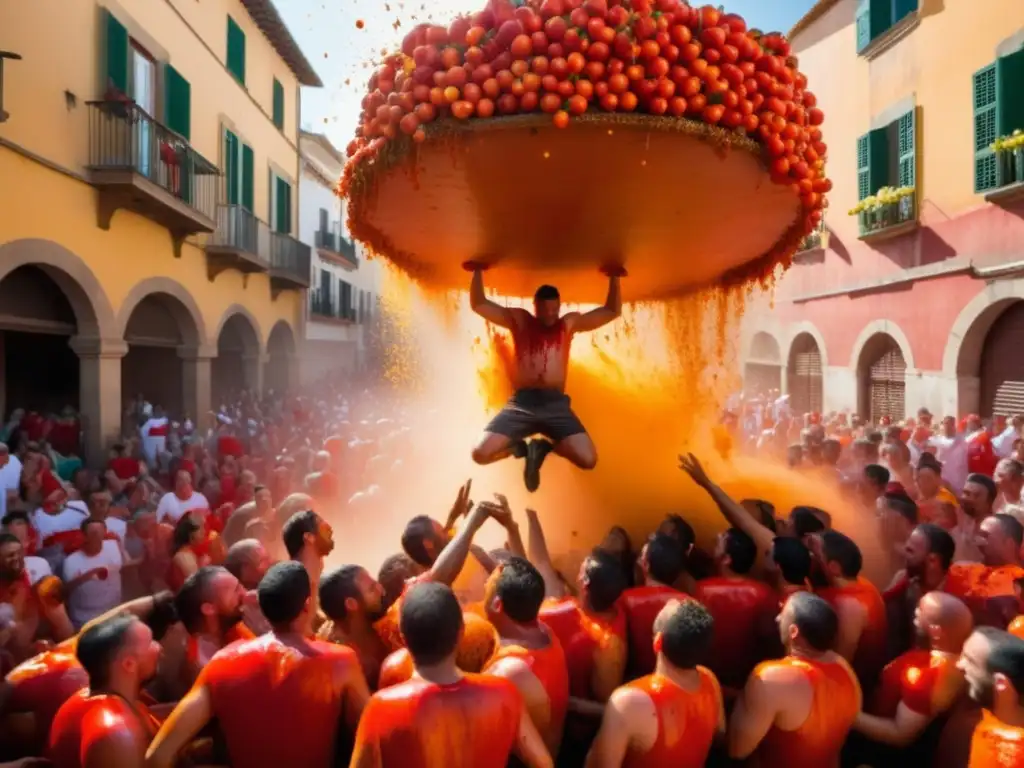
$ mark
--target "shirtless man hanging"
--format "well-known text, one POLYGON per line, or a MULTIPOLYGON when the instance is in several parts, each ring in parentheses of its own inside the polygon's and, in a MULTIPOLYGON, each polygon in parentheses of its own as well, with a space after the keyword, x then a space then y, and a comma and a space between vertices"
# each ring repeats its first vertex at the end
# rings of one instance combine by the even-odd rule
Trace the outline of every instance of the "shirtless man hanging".
POLYGON ((489 464, 512 455, 526 460, 524 476, 527 489, 532 493, 539 485, 539 471, 546 456, 552 450, 583 470, 593 469, 598 459, 594 443, 573 411, 565 389, 570 347, 573 334, 596 330, 621 316, 620 277, 627 273, 620 267, 604 268, 603 272, 609 277, 609 291, 604 305, 585 313, 573 312, 562 315, 558 288, 544 284, 534 294, 534 314, 524 309, 505 307, 486 298, 482 274, 486 267, 478 262, 467 262, 464 267, 473 274, 470 290, 471 309, 486 320, 511 331, 515 355, 515 369, 512 375, 515 392, 509 402, 488 424, 481 440, 472 453, 475 463, 489 464))

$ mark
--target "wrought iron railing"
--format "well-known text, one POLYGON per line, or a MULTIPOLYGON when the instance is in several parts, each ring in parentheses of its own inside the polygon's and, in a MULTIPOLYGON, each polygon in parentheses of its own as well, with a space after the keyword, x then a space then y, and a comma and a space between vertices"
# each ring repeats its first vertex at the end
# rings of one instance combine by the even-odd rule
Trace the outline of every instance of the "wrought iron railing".
POLYGON ((217 228, 210 240, 210 245, 231 248, 247 253, 269 268, 271 261, 271 232, 269 226, 244 207, 237 204, 217 206, 217 228))
POLYGON ((311 254, 311 247, 286 234, 275 232, 271 232, 271 269, 277 276, 287 278, 297 283, 308 286, 310 281, 311 254))
POLYGON ((220 172, 217 167, 202 156, 181 136, 157 121, 143 109, 130 100, 87 101, 89 126, 89 168, 96 170, 116 170, 131 171, 147 179, 209 219, 215 219, 218 197, 220 172))
POLYGON ((332 226, 331 231, 318 230, 315 234, 315 244, 317 248, 329 251, 341 255, 354 264, 358 266, 358 259, 355 248, 354 243, 343 236, 339 223, 335 222, 332 226))
POLYGON ((796 253, 801 253, 817 249, 822 247, 824 229, 820 227, 804 237, 796 253))
POLYGON ((916 195, 908 195, 894 202, 878 206, 869 210, 862 211, 858 214, 860 231, 861 236, 868 235, 918 219, 917 218, 916 195))
POLYGON ((337 303, 329 293, 325 293, 320 289, 316 289, 309 292, 309 303, 310 315, 325 318, 339 318, 341 315, 337 303))

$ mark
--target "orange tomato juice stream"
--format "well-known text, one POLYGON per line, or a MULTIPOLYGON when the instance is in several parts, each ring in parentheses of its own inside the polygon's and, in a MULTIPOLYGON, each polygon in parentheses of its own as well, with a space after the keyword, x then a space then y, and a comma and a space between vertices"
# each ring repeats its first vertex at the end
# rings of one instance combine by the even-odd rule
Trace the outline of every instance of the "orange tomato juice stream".
MULTIPOLYGON (((585 473, 553 454, 544 463, 540 491, 531 495, 524 490, 522 460, 508 459, 481 468, 469 456, 488 422, 511 393, 505 366, 512 360, 508 334, 490 326, 471 311, 467 294, 431 293, 386 264, 382 299, 392 327, 387 339, 387 387, 398 388, 407 407, 397 419, 410 426, 414 455, 391 467, 390 458, 374 465, 363 482, 381 489, 329 515, 340 543, 329 564, 357 561, 374 570, 385 557, 398 551, 401 531, 409 518, 423 513, 443 522, 461 484, 472 477, 472 499, 490 500, 495 492, 506 494, 514 511, 532 508, 538 511, 552 556, 565 573, 574 575, 577 562, 616 524, 628 529, 636 547, 667 513, 679 513, 694 525, 704 545, 712 548, 714 535, 726 525, 712 501, 678 469, 677 455, 690 450, 702 460, 712 478, 738 500, 750 497, 771 500, 782 517, 798 503, 822 507, 832 514, 835 526, 857 539, 870 562, 878 552, 870 515, 841 500, 838 487, 815 471, 798 473, 768 459, 738 455, 718 424, 724 399, 739 388, 738 365, 739 326, 746 298, 745 289, 712 290, 668 302, 626 307, 622 319, 596 332, 577 336, 573 342, 567 388, 573 407, 595 441, 599 458, 597 469, 585 473)), ((495 523, 488 523, 477 537, 486 548, 502 546, 505 535, 495 523)), ((528 308, 530 303, 494 297, 497 301, 528 308)), ((628 277, 622 287, 628 297, 628 277)))

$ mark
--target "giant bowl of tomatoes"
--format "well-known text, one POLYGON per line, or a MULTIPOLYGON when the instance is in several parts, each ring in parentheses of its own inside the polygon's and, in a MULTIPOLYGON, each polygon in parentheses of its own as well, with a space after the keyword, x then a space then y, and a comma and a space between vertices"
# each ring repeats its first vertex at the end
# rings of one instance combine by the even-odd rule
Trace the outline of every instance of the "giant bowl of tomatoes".
POLYGON ((681 0, 490 0, 481 12, 455 19, 448 27, 420 24, 370 77, 356 138, 350 142, 339 192, 348 199, 348 229, 372 250, 434 288, 461 288, 467 283, 460 264, 474 259, 494 266, 487 283, 506 296, 529 296, 541 281, 558 285, 567 300, 584 302, 602 299, 606 284, 596 268, 615 261, 629 270, 629 297, 638 300, 677 296, 701 286, 761 278, 788 262, 804 237, 820 224, 831 182, 825 176, 826 147, 822 139, 822 115, 785 37, 748 28, 743 19, 711 6, 694 7, 681 0))

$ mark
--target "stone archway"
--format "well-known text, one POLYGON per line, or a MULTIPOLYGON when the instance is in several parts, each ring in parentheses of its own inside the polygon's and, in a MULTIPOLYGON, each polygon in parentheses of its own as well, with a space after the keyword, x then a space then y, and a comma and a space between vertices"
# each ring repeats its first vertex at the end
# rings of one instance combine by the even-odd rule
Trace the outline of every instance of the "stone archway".
POLYGON ((784 373, 781 350, 782 346, 777 338, 769 332, 759 331, 751 338, 744 366, 744 388, 747 394, 775 398, 782 392, 784 385, 784 373))
POLYGON ((790 407, 794 414, 821 413, 824 409, 824 374, 825 368, 823 347, 811 332, 802 329, 791 341, 787 358, 787 393, 790 397, 790 407))
POLYGON ((915 372, 912 350, 906 335, 897 324, 886 320, 879 320, 871 323, 863 329, 854 345, 851 362, 856 371, 858 414, 876 424, 883 417, 888 417, 895 421, 905 418, 907 413, 906 388, 907 376, 915 372))
POLYGON ((296 379, 297 372, 296 341, 293 329, 286 321, 281 320, 277 322, 271 331, 267 344, 267 360, 263 380, 264 389, 273 389, 275 393, 281 393, 289 390, 296 379))
POLYGON ((173 420, 182 419, 187 414, 195 420, 203 415, 193 412, 197 407, 194 382, 188 381, 186 361, 192 361, 206 339, 206 333, 203 318, 194 299, 182 285, 168 278, 159 277, 146 279, 133 288, 122 305, 119 316, 128 350, 122 365, 122 390, 126 398, 141 397, 154 405, 161 405, 173 420))
POLYGON ((241 390, 246 389, 256 392, 260 392, 263 357, 261 353, 261 331, 257 320, 248 310, 239 305, 232 305, 222 318, 215 341, 217 353, 212 365, 212 381, 214 404, 218 406, 233 400, 241 390))
POLYGON ((69 405, 80 413, 77 425, 68 421, 64 437, 53 446, 62 453, 74 452, 96 462, 102 459, 106 444, 116 438, 120 427, 120 383, 118 373, 120 346, 115 317, 106 293, 87 263, 59 243, 41 239, 23 239, 0 244, 0 413, 5 416, 18 407, 53 413, 69 405))
POLYGON ((956 408, 951 412, 961 415, 972 413, 980 413, 985 409, 981 393, 982 362, 990 332, 1003 315, 1024 297, 1024 279, 991 282, 971 300, 961 311, 954 322, 944 351, 942 372, 945 379, 956 381, 956 408))

